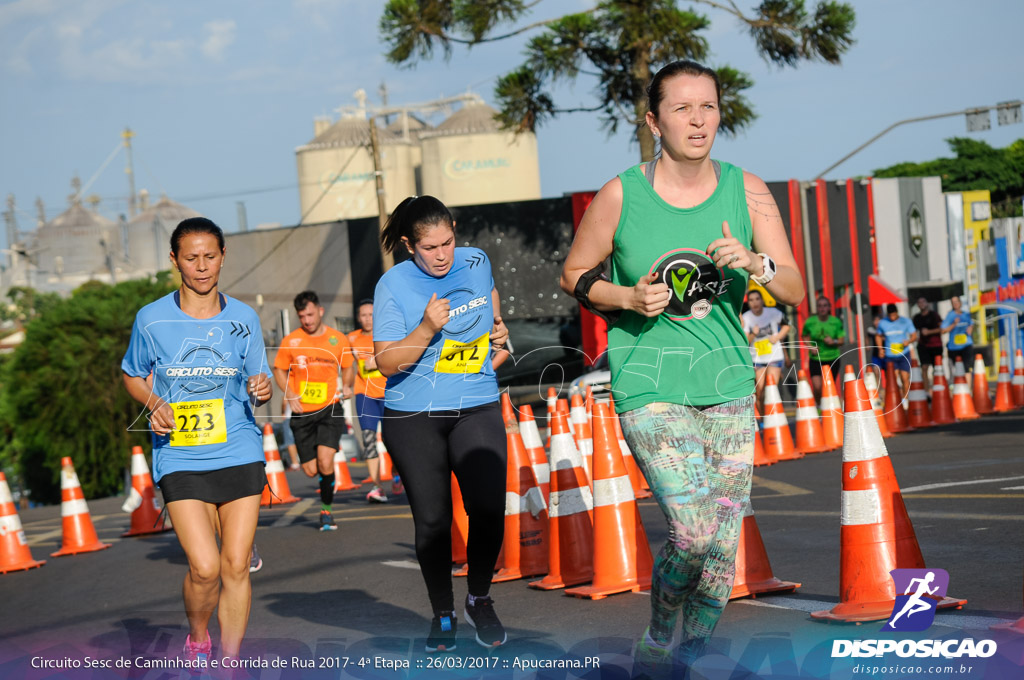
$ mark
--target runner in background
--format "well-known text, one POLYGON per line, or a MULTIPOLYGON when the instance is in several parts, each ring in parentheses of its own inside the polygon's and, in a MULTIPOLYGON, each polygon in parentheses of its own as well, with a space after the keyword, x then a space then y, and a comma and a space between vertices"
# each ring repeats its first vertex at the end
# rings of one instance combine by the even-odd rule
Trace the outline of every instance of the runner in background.
POLYGON ((237 657, 246 630, 251 600, 250 561, 259 559, 253 547, 261 494, 267 480, 260 431, 254 421, 254 409, 271 399, 272 390, 259 318, 252 308, 219 292, 218 282, 225 255, 223 232, 211 220, 197 217, 179 222, 171 237, 170 260, 181 276, 180 289, 142 308, 137 315, 122 366, 124 383, 130 395, 150 411, 149 425, 154 435, 153 479, 160 488, 175 532, 189 562, 182 592, 189 629, 182 653, 187 661, 209 663, 213 647, 207 625, 216 608, 221 636, 218 657, 237 657))
POLYGON ((824 368, 828 367, 834 380, 842 380, 841 371, 840 349, 845 339, 845 331, 841 319, 831 314, 831 303, 825 296, 818 296, 815 308, 816 314, 805 321, 801 336, 813 343, 810 349, 809 370, 815 399, 820 401, 824 368))
POLYGON ((957 357, 960 357, 966 370, 969 371, 973 370, 973 338, 974 322, 970 313, 963 309, 959 296, 954 296, 949 300, 953 308, 946 316, 942 323, 942 333, 948 333, 949 337, 946 346, 949 360, 953 365, 957 357))
POLYGON ((934 364, 934 358, 942 356, 942 318, 934 310, 926 298, 920 297, 917 301, 918 313, 914 315, 912 321, 919 334, 920 339, 917 344, 917 352, 919 360, 927 394, 931 395, 932 375, 932 368, 934 364))
POLYGON ((350 397, 353 377, 351 348, 346 335, 322 323, 324 311, 315 292, 306 290, 295 297, 294 304, 301 326, 283 339, 274 362, 273 373, 278 386, 284 391, 284 398, 292 413, 290 422, 303 471, 310 478, 318 474, 321 500, 320 531, 337 530, 331 511, 335 484, 334 459, 341 437, 347 431, 339 397, 350 397), (339 370, 342 382, 339 389, 339 370))
POLYGON ((781 341, 786 338, 790 330, 785 314, 776 307, 765 307, 762 295, 758 290, 750 290, 747 294, 748 311, 742 314, 742 326, 750 346, 750 354, 755 368, 756 398, 758 407, 763 414, 763 394, 766 383, 766 375, 770 375, 779 383, 785 361, 781 341))
POLYGON ((355 360, 355 407, 361 430, 363 450, 373 487, 366 496, 368 502, 386 503, 388 499, 381 486, 380 464, 377 446, 377 427, 383 415, 386 379, 377 368, 374 356, 373 339, 373 299, 365 299, 360 302, 357 311, 357 321, 360 327, 348 335, 355 360))
POLYGON ((378 369, 387 377, 382 438, 404 483, 414 521, 416 552, 433 613, 426 652, 455 650, 457 629, 451 568, 452 474, 457 478, 469 519, 467 595, 462 613, 476 630, 476 643, 489 648, 503 644, 507 637, 488 592, 504 534, 506 459, 506 439, 492 354, 504 348, 509 333, 500 316, 500 301, 487 255, 476 247, 456 247, 455 222, 444 204, 432 196, 408 197, 394 210, 383 231, 382 244, 388 252, 407 251, 412 258, 394 266, 377 283, 374 299, 374 346, 378 369))
MULTIPOLYGON (((907 318, 900 315, 896 305, 891 303, 886 306, 887 317, 879 323, 878 332, 882 340, 885 354, 883 367, 893 363, 899 383, 899 393, 902 400, 906 399, 909 393, 910 363, 910 346, 918 339, 918 333, 913 323, 907 318)), ((898 386, 887 385, 885 389, 891 389, 898 386)))

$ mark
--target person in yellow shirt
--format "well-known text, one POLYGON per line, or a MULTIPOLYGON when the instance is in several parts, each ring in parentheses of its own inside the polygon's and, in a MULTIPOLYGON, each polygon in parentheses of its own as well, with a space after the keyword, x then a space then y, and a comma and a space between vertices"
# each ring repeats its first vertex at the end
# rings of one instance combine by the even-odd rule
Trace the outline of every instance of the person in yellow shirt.
POLYGON ((377 368, 374 356, 373 337, 373 299, 365 299, 360 302, 357 311, 357 318, 360 328, 350 333, 348 337, 355 359, 355 406, 362 433, 362 441, 369 474, 374 486, 366 496, 369 502, 385 503, 388 499, 381 486, 380 467, 377 446, 377 428, 383 415, 386 378, 377 368))
POLYGON ((278 385, 284 392, 284 398, 292 413, 290 423, 303 471, 311 478, 318 474, 321 500, 320 531, 330 531, 338 529, 331 514, 335 481, 334 468, 334 455, 338 449, 341 436, 346 432, 344 414, 338 399, 351 397, 353 378, 353 357, 348 337, 323 323, 324 310, 315 292, 306 290, 295 297, 294 304, 301 326, 285 337, 274 361, 273 374, 278 385), (338 381, 339 371, 342 378, 340 395, 338 381))

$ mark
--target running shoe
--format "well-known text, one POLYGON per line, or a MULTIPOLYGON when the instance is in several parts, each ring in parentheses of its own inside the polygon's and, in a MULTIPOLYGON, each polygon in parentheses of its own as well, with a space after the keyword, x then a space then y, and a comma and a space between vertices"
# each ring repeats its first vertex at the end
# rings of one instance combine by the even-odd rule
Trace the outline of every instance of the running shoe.
POLYGON ((263 562, 254 543, 252 547, 249 569, 250 573, 258 572, 263 567, 263 562))
POLYGON ((464 612, 465 619, 476 629, 476 641, 482 646, 487 648, 500 646, 508 639, 504 628, 494 610, 494 603, 492 597, 475 597, 475 604, 471 605, 467 594, 464 612))
POLYGON ((395 495, 401 495, 404 491, 404 487, 398 474, 393 475, 392 488, 392 493, 395 495))
POLYGON ((212 640, 207 631, 207 641, 200 643, 194 643, 188 634, 183 649, 183 655, 186 661, 189 662, 189 671, 193 674, 201 674, 205 669, 209 668, 209 662, 212 650, 212 640))
POLYGON ((636 645, 633 667, 631 677, 636 680, 668 680, 672 675, 673 664, 671 644, 664 646, 655 643, 650 636, 648 627, 636 645))
POLYGON ((366 497, 367 501, 373 503, 388 503, 388 498, 381 488, 378 486, 374 486, 366 497))
POLYGON ((443 612, 432 618, 430 633, 426 642, 425 651, 429 653, 454 651, 456 647, 457 617, 454 612, 443 612))
POLYGON ((333 531, 338 529, 337 525, 334 521, 332 515, 329 511, 322 510, 320 514, 320 531, 333 531))

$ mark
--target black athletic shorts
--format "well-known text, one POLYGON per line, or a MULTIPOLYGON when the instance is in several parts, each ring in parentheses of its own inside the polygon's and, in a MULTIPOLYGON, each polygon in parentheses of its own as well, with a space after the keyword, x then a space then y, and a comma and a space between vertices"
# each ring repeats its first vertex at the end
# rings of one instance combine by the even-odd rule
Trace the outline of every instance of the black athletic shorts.
POLYGON ((823 376, 823 366, 828 366, 832 377, 834 381, 841 380, 841 376, 837 375, 837 371, 842 371, 841 360, 842 359, 838 358, 832 361, 821 361, 812 356, 809 360, 809 376, 823 376))
POLYGON ((934 361, 936 357, 942 357, 943 353, 942 347, 923 347, 919 345, 918 350, 919 360, 922 367, 929 366, 934 366, 934 361))
POLYGON ((976 352, 973 345, 970 345, 957 350, 947 349, 947 352, 950 363, 955 366, 957 356, 961 357, 966 372, 973 370, 974 356, 976 352))
POLYGON ((338 451, 341 436, 347 432, 343 410, 342 402, 336 402, 317 411, 291 415, 290 424, 294 438, 300 462, 304 463, 317 458, 317 446, 325 446, 338 451))
POLYGON ((267 482, 264 462, 254 462, 246 464, 209 471, 182 471, 170 473, 163 476, 158 483, 163 495, 164 503, 190 499, 219 504, 254 495, 260 495, 267 482))

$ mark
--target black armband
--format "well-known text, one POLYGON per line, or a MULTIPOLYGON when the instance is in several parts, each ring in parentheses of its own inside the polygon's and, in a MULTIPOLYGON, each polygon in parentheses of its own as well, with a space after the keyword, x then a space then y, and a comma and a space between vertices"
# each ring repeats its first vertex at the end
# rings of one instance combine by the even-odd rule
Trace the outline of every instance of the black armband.
POLYGON ((580 276, 574 289, 574 296, 586 310, 598 316, 604 320, 610 325, 616 323, 622 311, 606 312, 597 309, 589 299, 590 290, 598 280, 602 280, 609 281, 608 277, 604 275, 604 265, 602 263, 592 269, 584 273, 580 276))

